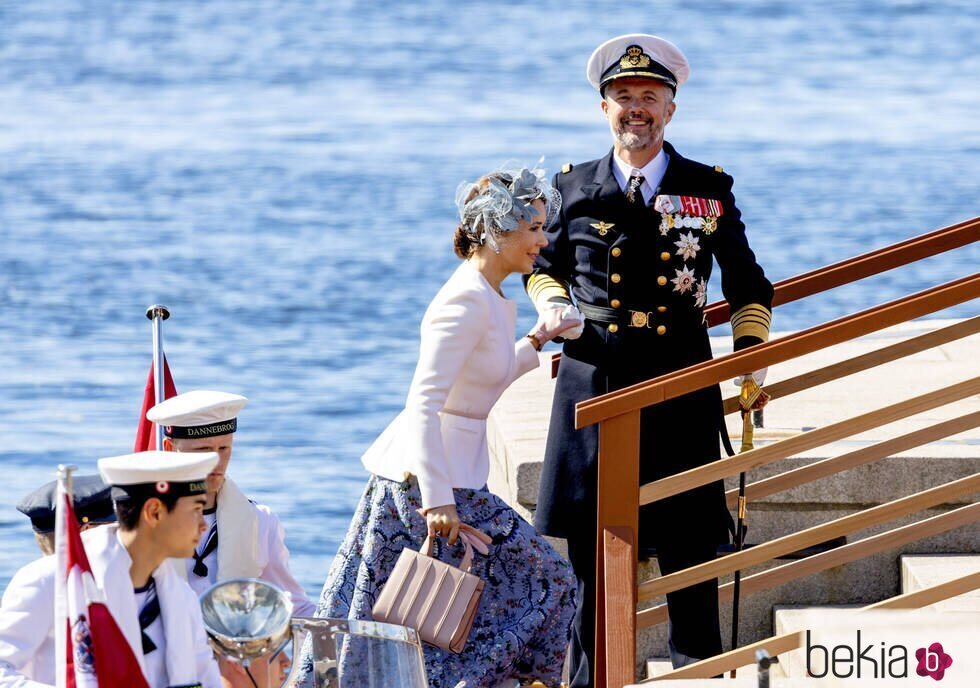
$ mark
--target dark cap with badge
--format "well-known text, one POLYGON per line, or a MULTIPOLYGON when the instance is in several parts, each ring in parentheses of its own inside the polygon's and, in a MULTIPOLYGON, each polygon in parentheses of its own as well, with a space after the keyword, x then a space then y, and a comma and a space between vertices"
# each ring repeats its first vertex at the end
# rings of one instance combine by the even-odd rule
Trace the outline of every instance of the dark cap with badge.
POLYGON ((674 92, 687 80, 690 74, 690 68, 687 60, 683 54, 673 43, 656 36, 645 34, 628 34, 610 39, 598 47, 589 59, 587 67, 587 77, 591 84, 604 96, 605 89, 612 81, 622 78, 641 78, 655 80, 667 86, 674 92))
MULTIPOLYGON (((73 477, 73 502, 75 514, 80 526, 113 522, 116 520, 110 492, 111 488, 97 475, 73 477)), ((57 479, 40 487, 22 499, 16 508, 30 518, 34 532, 42 534, 54 533, 55 528, 55 512, 57 489, 57 479)))
POLYGON ((204 438, 234 433, 237 429, 237 415, 247 402, 247 398, 241 395, 209 390, 196 390, 179 394, 156 405, 148 410, 146 414, 147 419, 163 427, 167 437, 182 439, 191 438, 204 438))

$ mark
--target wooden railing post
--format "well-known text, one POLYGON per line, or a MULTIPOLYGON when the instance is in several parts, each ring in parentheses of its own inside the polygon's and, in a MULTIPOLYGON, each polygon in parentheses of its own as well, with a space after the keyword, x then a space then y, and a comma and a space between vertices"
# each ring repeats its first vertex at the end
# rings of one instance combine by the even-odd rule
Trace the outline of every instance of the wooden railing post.
POLYGON ((638 410, 602 421, 599 425, 597 504, 596 560, 595 684, 597 688, 618 688, 635 682, 635 650, 637 538, 639 499, 639 478, 640 414, 638 410))

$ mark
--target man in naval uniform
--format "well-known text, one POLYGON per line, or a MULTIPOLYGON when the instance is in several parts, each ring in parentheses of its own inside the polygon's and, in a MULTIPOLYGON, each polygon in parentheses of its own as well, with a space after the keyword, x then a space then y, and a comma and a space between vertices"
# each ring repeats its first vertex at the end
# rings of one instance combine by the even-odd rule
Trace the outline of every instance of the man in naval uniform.
MULTIPOLYGON (((581 337, 565 342, 557 380, 536 516, 539 531, 567 539, 569 556, 580 582, 570 652, 571 686, 591 686, 594 646, 597 425, 574 430, 574 409, 577 403, 712 358, 703 312, 713 257, 721 268, 723 293, 731 306, 735 350, 768 340, 772 288, 750 249, 731 190, 733 179, 720 169, 688 160, 663 139, 663 130, 675 112, 674 94, 690 73, 686 58, 672 43, 654 36, 633 33, 601 44, 588 61, 587 76, 602 98, 600 105, 613 133, 613 150, 600 159, 563 168, 553 181, 563 198, 562 213, 546 231, 549 241, 527 282, 528 292, 540 312, 558 311, 574 299, 587 321, 581 337)), ((644 483, 720 459, 719 434, 728 447, 718 385, 648 408, 641 414, 640 481, 644 483)), ((640 548, 656 547, 660 569, 665 574, 714 558, 718 544, 727 541, 730 522, 721 480, 640 509, 640 548)), ((669 594, 671 660, 677 667, 721 652, 716 580, 669 594)))
MULTIPOLYGON (((169 559, 188 557, 204 531, 205 478, 219 460, 214 453, 187 455, 176 461, 165 452, 146 452, 98 460, 98 469, 110 486, 119 523, 83 532, 82 539, 96 584, 105 595, 107 607, 131 649, 150 688, 221 688, 218 667, 208 644, 198 599, 169 559)), ((19 570, 6 589, 0 609, 0 688, 51 688, 56 682, 54 615, 56 575, 56 556, 45 556, 19 570)))
POLYGON ((233 578, 260 578, 278 586, 288 593, 293 603, 293 616, 313 616, 316 608, 290 572, 283 528, 277 516, 266 506, 251 502, 226 474, 232 453, 233 435, 237 428, 237 416, 248 400, 244 396, 222 392, 200 390, 183 393, 166 400, 148 410, 146 418, 165 428, 164 450, 178 452, 216 452, 221 457, 218 465, 208 477, 207 505, 204 513, 209 530, 187 563, 185 574, 192 588, 200 594, 216 582, 233 578))
MULTIPOLYGON (((73 476, 72 502, 77 521, 82 532, 98 525, 115 522, 115 517, 109 486, 97 475, 73 476)), ((57 480, 45 484, 25 496, 15 507, 30 519, 37 543, 43 555, 54 554, 54 541, 56 510, 57 480)))

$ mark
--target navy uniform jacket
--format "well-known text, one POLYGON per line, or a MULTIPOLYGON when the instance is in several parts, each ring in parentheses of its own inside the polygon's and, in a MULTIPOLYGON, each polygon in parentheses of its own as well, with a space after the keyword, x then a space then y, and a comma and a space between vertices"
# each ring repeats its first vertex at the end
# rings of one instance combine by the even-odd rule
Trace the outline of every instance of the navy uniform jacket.
MULTIPOLYGON (((561 300, 565 286, 578 304, 605 307, 607 316, 623 313, 616 325, 588 318, 581 338, 565 342, 557 381, 535 523, 543 533, 560 537, 595 526, 598 425, 574 430, 575 403, 712 358, 702 307, 709 301, 705 292, 714 257, 722 270, 722 290, 732 309, 736 350, 767 339, 772 288, 750 249, 731 190, 733 179, 719 170, 684 158, 665 142, 669 163, 656 197, 665 196, 684 205, 688 212, 657 212, 654 204, 637 208, 629 205, 612 172, 612 153, 557 175, 554 182, 563 199, 561 215, 546 229, 550 244, 541 252, 527 287, 533 299, 561 300)), ((719 435, 724 429, 720 390, 717 385, 647 409, 641 413, 641 484, 719 459, 719 435)), ((669 529, 682 537, 686 529, 701 528, 725 542, 730 521, 724 498, 723 484, 719 481, 641 509, 641 541, 650 543, 650 527, 683 518, 684 528, 669 529)))

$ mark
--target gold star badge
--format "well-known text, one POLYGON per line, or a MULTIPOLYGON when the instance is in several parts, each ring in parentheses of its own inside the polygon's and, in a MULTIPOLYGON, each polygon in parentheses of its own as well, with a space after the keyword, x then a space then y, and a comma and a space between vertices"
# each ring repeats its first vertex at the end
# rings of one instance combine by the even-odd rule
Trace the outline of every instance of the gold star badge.
POLYGON ((598 230, 598 234, 601 236, 605 236, 609 229, 613 228, 616 225, 613 223, 607 223, 603 221, 599 221, 598 223, 592 223, 590 226, 598 230))

